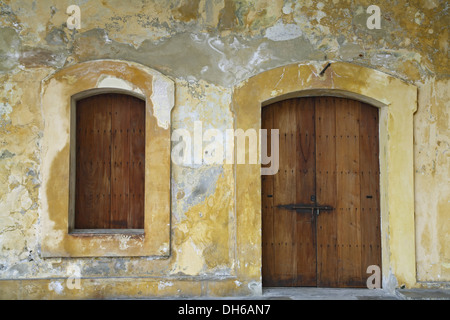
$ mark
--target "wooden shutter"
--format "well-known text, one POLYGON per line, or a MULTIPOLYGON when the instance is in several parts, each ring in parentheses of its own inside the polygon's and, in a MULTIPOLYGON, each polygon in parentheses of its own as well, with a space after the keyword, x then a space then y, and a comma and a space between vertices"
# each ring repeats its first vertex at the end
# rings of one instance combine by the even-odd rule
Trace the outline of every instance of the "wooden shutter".
POLYGON ((75 229, 144 229, 144 223, 145 131, 145 102, 135 97, 116 93, 95 95, 78 101, 76 107, 76 176, 75 199, 75 229))

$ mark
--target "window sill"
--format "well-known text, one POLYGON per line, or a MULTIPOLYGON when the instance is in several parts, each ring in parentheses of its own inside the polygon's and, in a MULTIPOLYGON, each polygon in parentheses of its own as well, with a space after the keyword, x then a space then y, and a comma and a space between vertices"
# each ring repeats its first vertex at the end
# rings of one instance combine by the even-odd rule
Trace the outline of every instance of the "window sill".
POLYGON ((75 229, 71 231, 70 230, 69 235, 76 236, 90 236, 115 235, 119 234, 126 235, 136 235, 140 236, 145 234, 144 229, 75 229))

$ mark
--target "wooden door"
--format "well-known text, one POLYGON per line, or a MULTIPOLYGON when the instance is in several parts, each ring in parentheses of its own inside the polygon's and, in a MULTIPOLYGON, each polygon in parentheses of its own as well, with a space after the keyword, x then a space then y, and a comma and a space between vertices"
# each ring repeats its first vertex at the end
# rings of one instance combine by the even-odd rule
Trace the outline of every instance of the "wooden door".
POLYGON ((89 97, 78 101, 76 107, 76 176, 75 199, 75 229, 144 229, 144 215, 145 124, 145 102, 132 96, 121 94, 102 94, 89 97))
POLYGON ((328 97, 310 97, 285 100, 262 108, 262 129, 279 129, 279 172, 272 176, 262 176, 262 263, 263 286, 365 287, 367 277, 366 270, 369 265, 381 265, 379 195, 378 134, 378 114, 377 109, 361 102, 342 98, 328 97), (313 209, 323 205, 331 206, 332 210, 317 210, 313 209), (291 209, 293 204, 301 204, 304 209, 291 209))

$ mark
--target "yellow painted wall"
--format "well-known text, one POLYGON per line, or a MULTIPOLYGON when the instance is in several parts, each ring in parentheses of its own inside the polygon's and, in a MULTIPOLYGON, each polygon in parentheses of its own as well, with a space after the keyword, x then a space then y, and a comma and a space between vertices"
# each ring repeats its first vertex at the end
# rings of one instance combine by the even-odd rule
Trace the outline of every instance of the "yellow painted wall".
MULTIPOLYGON (((450 145, 448 33, 448 11, 443 0, 375 1, 381 10, 381 30, 368 30, 366 9, 373 1, 352 1, 226 0, 108 1, 92 0, 81 3, 81 30, 68 30, 66 9, 74 1, 56 0, 7 0, 0 3, 0 297, 14 298, 39 297, 95 297, 173 295, 231 295, 259 293, 258 265, 253 267, 236 258, 248 252, 250 260, 258 260, 258 243, 247 247, 237 246, 236 238, 245 239, 245 230, 237 228, 235 169, 229 165, 213 165, 171 166, 171 256, 167 258, 132 257, 83 259, 71 258, 43 258, 41 252, 42 180, 42 155, 44 124, 55 119, 45 118, 41 104, 41 81, 57 71, 84 61, 103 59, 128 60, 147 66, 171 78, 175 84, 175 105, 172 111, 172 130, 183 128, 192 132, 194 120, 202 120, 204 128, 232 129, 236 119, 232 103, 235 86, 262 72, 295 63, 321 61, 340 61, 380 71, 418 88, 418 104, 414 119, 414 197, 416 286, 443 286, 450 281, 450 145), (67 289, 66 281, 74 265, 82 271, 82 290, 67 289), (98 277, 111 277, 103 281, 98 277)), ((383 236, 391 238, 388 230, 383 236)))

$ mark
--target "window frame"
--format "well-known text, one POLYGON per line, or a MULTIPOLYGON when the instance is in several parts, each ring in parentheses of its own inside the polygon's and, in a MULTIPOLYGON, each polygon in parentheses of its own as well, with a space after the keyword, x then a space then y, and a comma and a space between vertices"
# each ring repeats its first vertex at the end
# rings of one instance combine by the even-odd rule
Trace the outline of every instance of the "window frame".
POLYGON ((40 218, 42 239, 41 246, 42 257, 93 257, 116 256, 141 256, 170 257, 170 170, 171 166, 170 153, 170 117, 174 102, 174 81, 154 70, 140 64, 115 60, 98 60, 80 63, 61 70, 44 79, 41 88, 41 104, 44 120, 44 131, 41 151, 42 167, 41 172, 42 184, 41 191, 42 205, 40 218), (82 98, 103 93, 120 93, 134 96, 145 101, 145 171, 144 232, 133 229, 74 229, 75 149, 76 102, 82 98))

